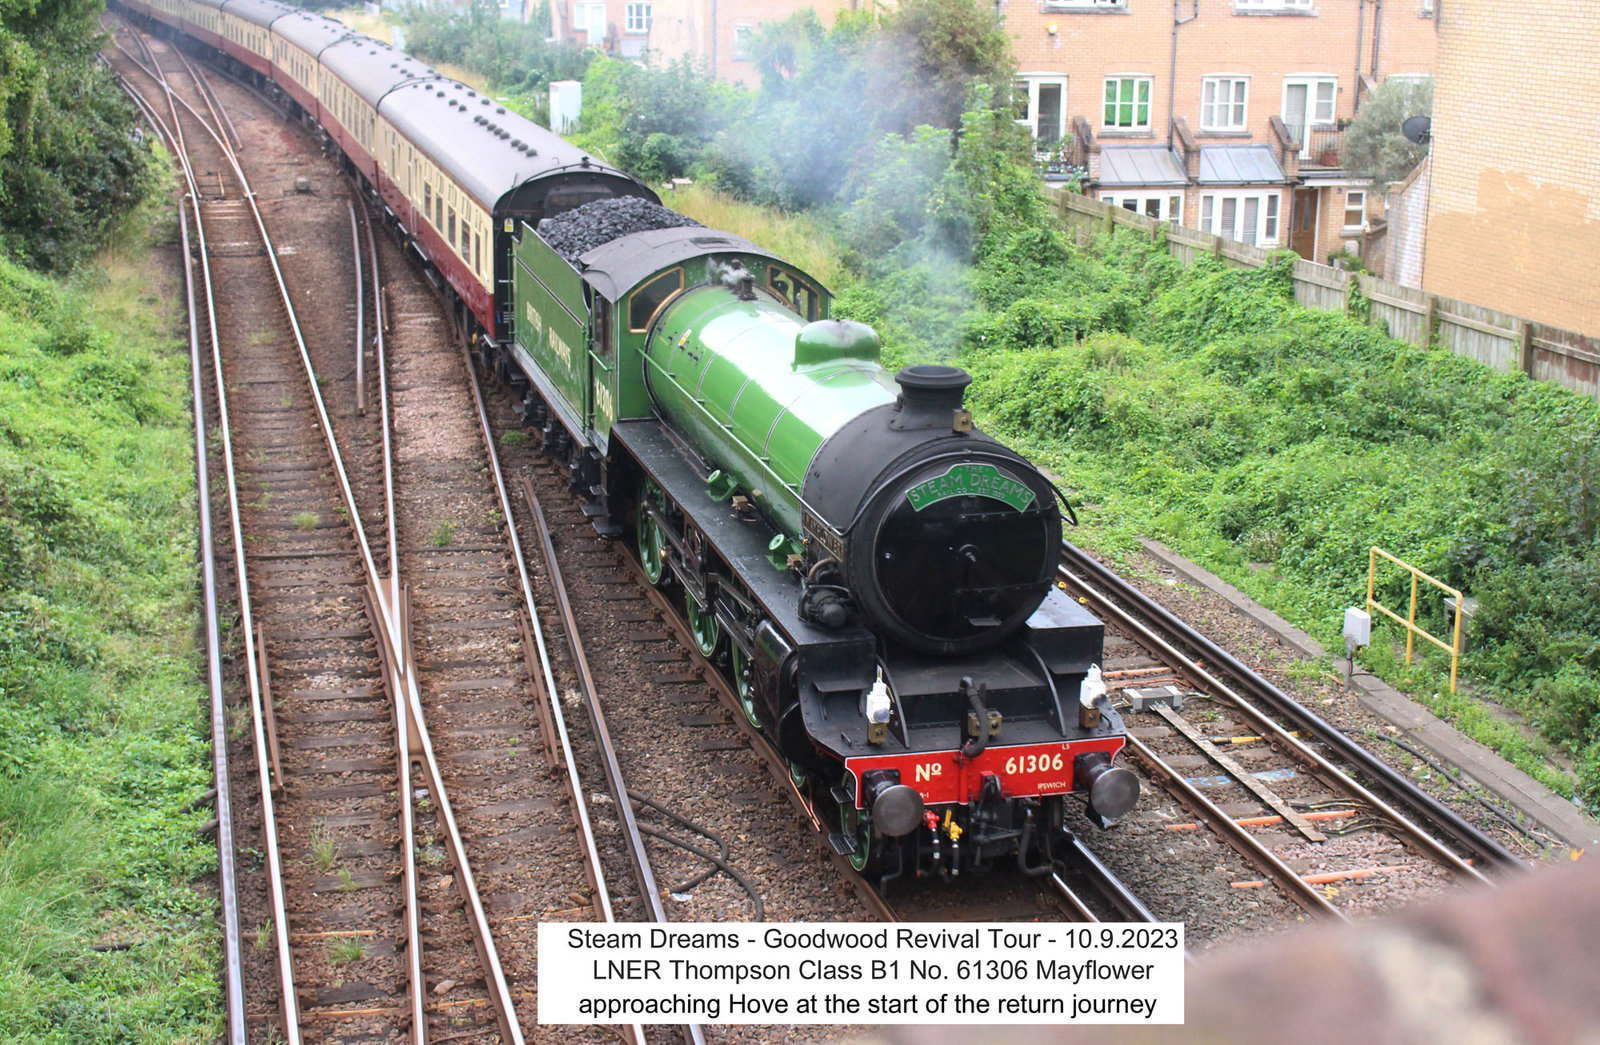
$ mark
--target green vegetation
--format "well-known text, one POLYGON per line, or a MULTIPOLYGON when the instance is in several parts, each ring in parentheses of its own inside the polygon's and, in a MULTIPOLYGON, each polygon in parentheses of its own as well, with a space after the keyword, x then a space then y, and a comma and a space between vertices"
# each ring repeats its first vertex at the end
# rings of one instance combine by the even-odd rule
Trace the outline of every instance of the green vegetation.
POLYGON ((527 23, 505 18, 498 3, 488 0, 471 0, 463 9, 452 5, 413 5, 401 15, 407 33, 406 50, 427 61, 457 67, 466 74, 479 77, 511 107, 548 126, 548 84, 556 80, 582 80, 595 53, 566 43, 550 43, 550 13, 548 3, 541 3, 533 18, 527 23))
POLYGON ((193 447, 187 356, 172 338, 174 289, 156 277, 148 258, 157 238, 171 239, 170 216, 161 228, 145 213, 98 262, 64 287, 0 259, 0 1042, 211 1042, 221 1033, 213 900, 204 881, 215 871, 215 846, 197 833, 213 813, 202 798, 212 778, 195 649, 193 447))
POLYGON ((1343 144, 1345 166, 1357 175, 1373 178, 1380 189, 1405 178, 1428 153, 1428 145, 1409 142, 1401 132, 1401 125, 1408 117, 1431 114, 1433 102, 1433 81, 1429 78, 1419 81, 1387 80, 1363 100, 1361 110, 1345 132, 1343 144))
MULTIPOLYGON (((1422 351, 1338 314, 1299 309, 1292 303, 1287 252, 1262 270, 1231 270, 1207 260, 1185 270, 1161 245, 1124 232, 1080 250, 1052 230, 1018 232, 995 244, 973 276, 983 309, 968 326, 960 358, 976 375, 971 399, 988 426, 1052 467, 1080 492, 1095 541, 1126 549, 1136 534, 1167 540, 1338 649, 1341 609, 1364 598, 1369 545, 1377 544, 1482 600, 1465 672, 1578 759, 1583 797, 1600 805, 1600 592, 1600 409, 1591 400, 1445 353, 1422 351)), ((1480 721, 1483 736, 1532 767, 1538 748, 1465 698, 1449 699, 1446 662, 1429 653, 1409 672, 1393 653, 1394 635, 1380 634, 1367 658, 1381 672, 1434 699, 1441 713, 1480 721)), ((1400 571, 1379 569, 1380 600, 1404 608, 1410 590, 1400 571)), ((1437 596, 1424 598, 1423 623, 1447 635, 1446 612, 1437 596)))
POLYGON ((14 0, 0 4, 0 211, 0 252, 41 271, 68 272, 101 245, 115 223, 147 193, 153 177, 149 149, 133 108, 94 56, 103 42, 96 20, 104 8, 103 0, 63 0, 51 3, 14 0))
POLYGON ((431 532, 430 541, 435 547, 445 547, 452 543, 457 527, 457 522, 446 520, 438 523, 431 532))
MULTIPOLYGON (((981 62, 948 82, 965 84, 968 109, 956 127, 937 122, 939 106, 911 107, 890 90, 881 99, 882 118, 824 116, 838 98, 858 99, 867 74, 853 65, 926 9, 960 25, 964 0, 930 0, 885 16, 846 15, 828 32, 800 15, 757 36, 762 87, 741 99, 709 84, 677 96, 695 103, 673 116, 655 94, 680 86, 687 69, 622 71, 597 60, 586 83, 587 144, 614 156, 639 157, 648 174, 691 173, 697 185, 668 195, 670 204, 715 227, 729 228, 825 272, 818 255, 838 257, 826 278, 836 291, 835 314, 872 323, 885 338, 885 365, 938 360, 964 364, 976 378, 968 397, 984 425, 1062 475, 1084 508, 1074 539, 1120 553, 1144 535, 1167 541, 1338 649, 1341 609, 1364 599, 1369 545, 1378 544, 1481 600, 1460 696, 1448 695, 1448 665, 1428 651, 1409 669, 1394 652, 1395 635, 1381 627, 1365 661, 1556 787, 1600 809, 1600 587, 1600 410, 1593 401, 1444 353, 1418 350, 1362 323, 1359 299, 1350 318, 1294 305, 1287 252, 1261 271, 1230 270, 1209 259, 1186 270, 1160 242, 1122 232, 1083 247, 1067 239, 1041 197, 1027 141, 997 97, 981 62), (1535 728, 1534 736, 1486 710, 1477 694, 1491 694, 1535 728), (1577 785, 1544 760, 1555 744, 1577 765, 1577 785), (802 209, 783 219, 728 197, 802 209), (760 115, 728 128, 718 111, 760 115)), ((1409 591, 1396 570, 1379 573, 1383 601, 1403 606, 1409 591)), ((1430 596, 1423 623, 1444 634, 1445 609, 1430 596)))

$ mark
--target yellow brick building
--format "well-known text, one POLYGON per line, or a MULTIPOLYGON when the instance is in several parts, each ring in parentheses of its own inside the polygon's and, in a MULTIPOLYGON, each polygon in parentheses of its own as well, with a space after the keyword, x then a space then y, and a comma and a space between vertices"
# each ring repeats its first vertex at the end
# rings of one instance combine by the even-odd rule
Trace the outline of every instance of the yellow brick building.
POLYGON ((1548 0, 1536 5, 1509 5, 1503 0, 1448 0, 1440 11, 1438 72, 1432 133, 1431 181, 1421 266, 1423 289, 1592 336, 1600 334, 1600 281, 1593 272, 1600 255, 1600 152, 1591 138, 1600 104, 1600 4, 1592 0, 1548 0), (1536 127, 1538 137, 1525 148, 1511 145, 1536 127))

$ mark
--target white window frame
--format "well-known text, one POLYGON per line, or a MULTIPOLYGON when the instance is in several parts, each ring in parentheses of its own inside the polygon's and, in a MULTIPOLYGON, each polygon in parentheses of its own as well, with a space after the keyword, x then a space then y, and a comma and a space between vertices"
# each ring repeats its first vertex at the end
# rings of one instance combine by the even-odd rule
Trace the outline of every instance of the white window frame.
POLYGON ((624 31, 631 34, 647 34, 650 30, 653 17, 653 5, 649 2, 627 2, 625 8, 624 31))
POLYGON ((750 60, 749 46, 754 37, 755 27, 753 23, 738 23, 734 25, 733 38, 732 57, 734 61, 746 61, 750 60))
POLYGON ((602 2, 580 2, 574 6, 574 31, 584 31, 586 35, 586 45, 599 47, 606 34, 606 5, 602 2), (595 16, 598 11, 598 34, 595 30, 595 16))
POLYGON ((1245 74, 1217 74, 1204 77, 1202 83, 1200 127, 1202 131, 1225 132, 1245 131, 1248 127, 1249 76, 1245 74), (1218 101, 1218 97, 1226 89, 1227 99, 1218 101), (1224 115, 1222 119, 1215 118, 1219 111, 1224 115))
POLYGON ((1423 18, 1430 18, 1434 17, 1435 11, 1435 0, 1420 0, 1419 16, 1423 18))
POLYGON ((1115 190, 1102 191, 1098 197, 1102 201, 1142 215, 1177 224, 1182 224, 1183 200, 1184 196, 1182 188, 1175 188, 1160 191, 1149 189, 1127 191, 1115 190))
POLYGON ((1359 231, 1365 228, 1366 224, 1367 190, 1350 188, 1345 190, 1344 195, 1345 199, 1342 229, 1346 232, 1359 231), (1352 208, 1352 197, 1358 198, 1360 202, 1353 206, 1359 210, 1360 218, 1356 223, 1350 224, 1349 219, 1352 208))
POLYGON ((1051 73, 1018 73, 1013 82, 1013 91, 1019 90, 1025 83, 1028 93, 1028 104, 1026 117, 1014 121, 1029 131, 1030 137, 1038 141, 1039 96, 1041 87, 1055 86, 1060 88, 1060 104, 1057 116, 1057 135, 1050 147, 1057 145, 1067 136, 1067 96, 1068 76, 1051 73))
POLYGON ((1063 10, 1122 10, 1127 8, 1127 0, 1043 0, 1042 6, 1046 11, 1063 10))
POLYGON ((1106 75, 1102 81, 1100 114, 1102 130, 1108 132, 1148 132, 1152 129, 1154 109, 1154 77, 1148 74, 1132 73, 1106 75), (1105 87, 1115 82, 1119 84, 1128 80, 1133 96, 1130 101, 1121 101, 1119 88, 1119 100, 1114 103, 1118 109, 1131 104, 1134 108, 1134 120, 1133 124, 1105 123, 1105 87), (1145 102, 1138 101, 1139 87, 1142 82, 1146 87, 1145 102), (1145 118, 1142 123, 1137 120, 1139 105, 1145 106, 1145 118))
POLYGON ((1203 231, 1264 248, 1277 247, 1280 242, 1282 231, 1282 193, 1276 190, 1257 192, 1237 190, 1202 193, 1199 228, 1203 231), (1252 209, 1254 213, 1254 228, 1247 226, 1252 209))
POLYGON ((1236 12, 1252 12, 1275 13, 1289 12, 1294 13, 1314 13, 1314 0, 1234 0, 1236 12))
POLYGON ((1338 103, 1338 76, 1330 74, 1305 74, 1286 76, 1283 81, 1282 102, 1280 112, 1288 126, 1287 114, 1289 110, 1288 99, 1291 89, 1302 86, 1306 88, 1306 120, 1301 138, 1299 156, 1305 159, 1310 153, 1310 131, 1316 129, 1327 129, 1335 126, 1338 103), (1321 86, 1330 86, 1325 115, 1320 111, 1323 101, 1318 97, 1321 86))

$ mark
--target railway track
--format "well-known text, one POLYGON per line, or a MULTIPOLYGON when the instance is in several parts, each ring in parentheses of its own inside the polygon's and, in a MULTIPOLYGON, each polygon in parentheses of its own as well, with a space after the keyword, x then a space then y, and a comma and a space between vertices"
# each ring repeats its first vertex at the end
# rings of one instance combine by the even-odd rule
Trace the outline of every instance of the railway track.
POLYGON ((1130 750, 1154 779, 1198 819, 1166 825, 1174 832, 1207 828, 1264 875, 1229 883, 1243 889, 1274 887, 1313 916, 1343 919, 1356 910, 1381 909, 1393 883, 1483 883, 1486 871, 1522 866, 1515 856, 1237 660, 1078 549, 1064 545, 1061 582, 1107 622, 1106 674, 1110 696, 1126 707, 1130 750))
MULTIPOLYGON (((257 711, 260 821, 267 867, 245 891, 270 895, 271 918, 245 900, 256 916, 254 1040, 520 1040, 532 1028, 534 985, 534 936, 540 918, 609 917, 604 885, 580 870, 599 866, 582 850, 581 807, 555 779, 528 770, 546 735, 533 708, 537 662, 523 647, 538 623, 522 616, 505 543, 505 493, 490 480, 461 365, 435 307, 403 316, 394 354, 400 389, 393 408, 404 481, 393 482, 383 334, 389 297, 376 272, 399 257, 350 214, 350 254, 326 250, 328 221, 293 228, 274 246, 225 137, 207 132, 199 110, 227 114, 192 69, 188 107, 160 84, 162 46, 142 42, 142 72, 128 54, 125 74, 146 77, 147 108, 185 157, 200 237, 196 284, 216 321, 197 323, 196 341, 217 345, 212 425, 236 499, 233 547, 242 618, 250 622, 244 678, 257 711), (370 345, 362 330, 373 330, 378 410, 368 415, 344 403, 358 388, 346 378, 370 345), (329 305, 326 295, 367 285, 350 267, 365 241, 370 287, 347 314, 329 305), (293 305, 310 300, 319 318, 302 332, 293 305), (433 520, 441 498, 451 506, 447 541, 433 520), (508 983, 498 955, 503 945, 522 973, 508 983), (441 419, 459 420, 466 432, 440 432, 441 419), (156 106, 170 97, 171 120, 160 120, 156 106), (473 861, 483 870, 483 894, 476 888, 473 861), (457 811, 447 795, 471 795, 457 811)), ((607 1031, 581 1029, 566 1040, 611 1040, 607 1031)))

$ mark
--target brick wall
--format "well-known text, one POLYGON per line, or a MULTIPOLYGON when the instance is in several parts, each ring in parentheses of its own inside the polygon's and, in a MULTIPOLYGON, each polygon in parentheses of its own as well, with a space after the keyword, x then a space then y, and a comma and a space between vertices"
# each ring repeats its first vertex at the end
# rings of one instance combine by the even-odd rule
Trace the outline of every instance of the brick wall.
POLYGON ((1600 103, 1600 5, 1591 0, 1548 0, 1510 13, 1497 0, 1448 0, 1441 8, 1439 65, 1433 126, 1432 175, 1422 286, 1431 292, 1472 301, 1590 335, 1600 334, 1600 299, 1592 267, 1600 254, 1600 152, 1594 141, 1600 103))

